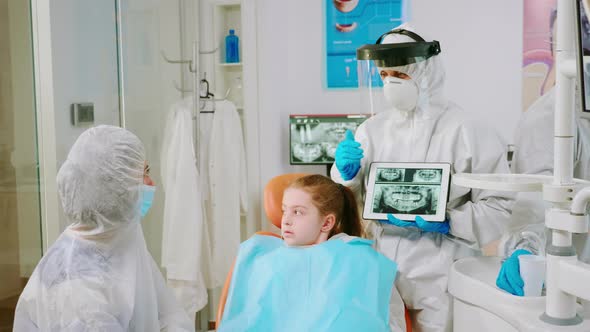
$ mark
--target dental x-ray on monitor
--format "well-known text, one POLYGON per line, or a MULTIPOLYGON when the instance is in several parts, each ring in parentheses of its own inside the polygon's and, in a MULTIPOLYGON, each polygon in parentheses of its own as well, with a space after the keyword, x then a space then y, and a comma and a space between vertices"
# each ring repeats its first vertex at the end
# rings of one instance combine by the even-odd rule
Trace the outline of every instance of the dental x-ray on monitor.
POLYGON ((413 221, 417 215, 430 222, 441 222, 445 221, 445 215, 450 183, 450 163, 386 163, 376 162, 371 164, 363 214, 363 219, 382 220, 387 220, 387 214, 392 214, 399 219, 413 221))
POLYGON ((334 154, 338 143, 344 139, 347 130, 351 130, 354 133, 360 124, 370 116, 366 114, 349 115, 343 114, 338 115, 326 114, 311 114, 309 115, 290 115, 290 164, 294 165, 317 164, 330 164, 334 163, 335 158, 334 154))
POLYGON ((578 77, 578 83, 579 91, 584 92, 579 94, 580 96, 582 115, 583 117, 590 118, 590 25, 584 6, 583 1, 578 2, 579 7, 576 25, 577 29, 576 33, 577 37, 578 63, 579 72, 582 73, 578 77))

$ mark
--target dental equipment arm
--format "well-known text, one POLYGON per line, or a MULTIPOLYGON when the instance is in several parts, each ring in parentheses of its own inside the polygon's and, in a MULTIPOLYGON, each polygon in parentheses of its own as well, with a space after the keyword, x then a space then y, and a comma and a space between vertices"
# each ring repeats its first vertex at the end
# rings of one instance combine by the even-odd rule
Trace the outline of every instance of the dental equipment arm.
POLYGON ((588 233, 588 222, 585 209, 590 197, 588 187, 575 194, 576 188, 573 184, 573 159, 575 130, 574 95, 574 77, 583 74, 580 67, 577 73, 574 57, 576 36, 574 23, 578 18, 579 2, 574 0, 558 0, 557 22, 556 75, 556 101, 554 142, 555 146, 554 163, 554 180, 552 184, 543 186, 544 199, 553 203, 553 207, 546 212, 546 225, 551 231, 552 243, 547 252, 546 303, 545 312, 540 318, 547 323, 562 325, 578 325, 584 320, 576 313, 576 304, 577 296, 587 299, 590 297, 587 281, 590 276, 590 267, 578 262, 572 243, 572 233, 588 233))

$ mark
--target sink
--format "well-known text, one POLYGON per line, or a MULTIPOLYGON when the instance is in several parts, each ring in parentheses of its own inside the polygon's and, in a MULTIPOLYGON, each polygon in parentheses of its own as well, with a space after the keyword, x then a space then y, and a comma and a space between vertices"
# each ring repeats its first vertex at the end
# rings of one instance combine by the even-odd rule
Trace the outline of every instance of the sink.
MULTIPOLYGON (((477 328, 477 332, 500 331, 504 332, 521 331, 544 331, 550 332, 572 331, 590 331, 590 319, 586 318, 582 324, 571 326, 558 326, 547 324, 538 318, 544 313, 545 305, 545 297, 524 297, 514 296, 495 287, 495 280, 501 265, 501 259, 497 257, 468 257, 457 261, 452 265, 449 280, 449 291, 454 299, 454 332, 473 331, 477 328)), ((582 306, 578 312, 582 312, 582 306)))

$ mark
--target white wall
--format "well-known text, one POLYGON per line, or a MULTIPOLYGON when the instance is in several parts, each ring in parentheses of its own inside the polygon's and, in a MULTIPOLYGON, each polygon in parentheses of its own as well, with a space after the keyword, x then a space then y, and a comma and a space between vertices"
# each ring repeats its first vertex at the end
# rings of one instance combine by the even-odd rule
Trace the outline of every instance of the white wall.
POLYGON ((119 125, 119 112, 115 2, 111 1, 77 0, 51 0, 51 24, 53 60, 55 117, 57 160, 58 167, 63 163, 71 146, 77 138, 87 127, 75 127, 71 124, 70 115, 70 104, 81 102, 94 102, 94 112, 95 124, 106 124, 119 125))
POLYGON ((413 24, 419 32, 441 42, 442 53, 447 75, 446 88, 447 96, 469 112, 474 112, 483 121, 496 128, 505 141, 512 143, 516 123, 521 113, 522 95, 522 51, 523 29, 523 0, 470 1, 466 0, 434 1, 422 0, 413 0, 412 7, 413 24))
MULTIPOLYGON (((324 60, 325 54, 323 1, 313 0, 288 1, 284 0, 258 0, 258 43, 259 115, 260 119, 261 187, 274 175, 295 171, 325 173, 325 167, 305 166, 290 166, 288 160, 288 115, 292 113, 355 113, 361 109, 360 96, 356 90, 328 90, 324 88, 324 60)), ((410 16, 416 29, 426 37, 440 41, 447 74, 447 96, 468 111, 477 113, 480 118, 496 128, 507 143, 511 142, 513 133, 521 108, 522 10, 522 1, 502 0, 484 2, 465 0, 435 1, 411 0, 410 16)))

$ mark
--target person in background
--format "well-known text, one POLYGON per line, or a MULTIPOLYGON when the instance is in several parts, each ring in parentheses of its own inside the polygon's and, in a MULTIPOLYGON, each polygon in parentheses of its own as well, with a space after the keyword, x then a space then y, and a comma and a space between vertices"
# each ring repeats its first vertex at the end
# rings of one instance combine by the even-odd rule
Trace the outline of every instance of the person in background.
MULTIPOLYGON (((513 213, 512 231, 502 236, 498 245, 498 255, 508 257, 503 263, 496 280, 496 286, 514 295, 523 296, 523 281, 521 277, 518 256, 530 254, 543 255, 549 238, 544 226, 546 205, 543 200, 541 193, 519 193, 513 213)), ((515 149, 512 164, 513 173, 528 174, 553 175, 554 165, 554 146, 553 142, 555 101, 555 87, 539 98, 527 111, 523 113, 517 127, 515 138, 515 149)), ((574 178, 590 180, 590 120, 576 113, 576 136, 574 146, 574 178)), ((573 243, 580 260, 590 264, 590 242, 587 234, 573 234, 573 243)))
POLYGON ((150 176, 143 145, 135 135, 124 129, 111 126, 99 126, 87 130, 81 134, 71 149, 57 176, 58 189, 65 214, 71 224, 67 228, 50 248, 38 264, 19 299, 15 314, 14 332, 44 331, 195 331, 194 325, 166 286, 161 273, 147 249, 141 226, 141 218, 147 213, 153 199, 155 188, 150 176))
MULTIPOLYGON (((545 210, 549 205, 543 201, 542 193, 519 193, 512 217, 512 229, 499 240, 497 252, 499 256, 507 257, 504 261, 497 277, 496 284, 499 288, 518 296, 524 296, 523 289, 524 283, 520 275, 520 267, 518 256, 532 254, 543 255, 550 238, 544 224, 545 220, 545 210)), ((529 107, 527 111, 522 114, 515 132, 515 149, 512 162, 512 172, 519 174, 553 175, 554 167, 554 134, 556 98, 556 93, 554 75, 555 65, 552 65, 545 81, 552 86, 529 107)), ((590 120, 583 116, 581 112, 576 112, 575 118, 576 126, 576 135, 574 145, 574 164, 573 177, 579 179, 590 180, 590 120)), ((573 234, 573 244, 580 260, 586 263, 590 263, 590 243, 588 234, 573 234)), ((587 55, 590 42, 590 24, 585 14, 581 18, 583 55, 587 55)), ((550 36, 552 55, 555 60, 556 48, 556 27, 557 9, 553 8, 550 18, 550 36)), ((580 93, 587 93, 588 85, 586 84, 586 91, 576 91, 575 105, 576 110, 587 107, 580 104, 580 93)), ((584 77, 585 82, 589 79, 584 77)))

